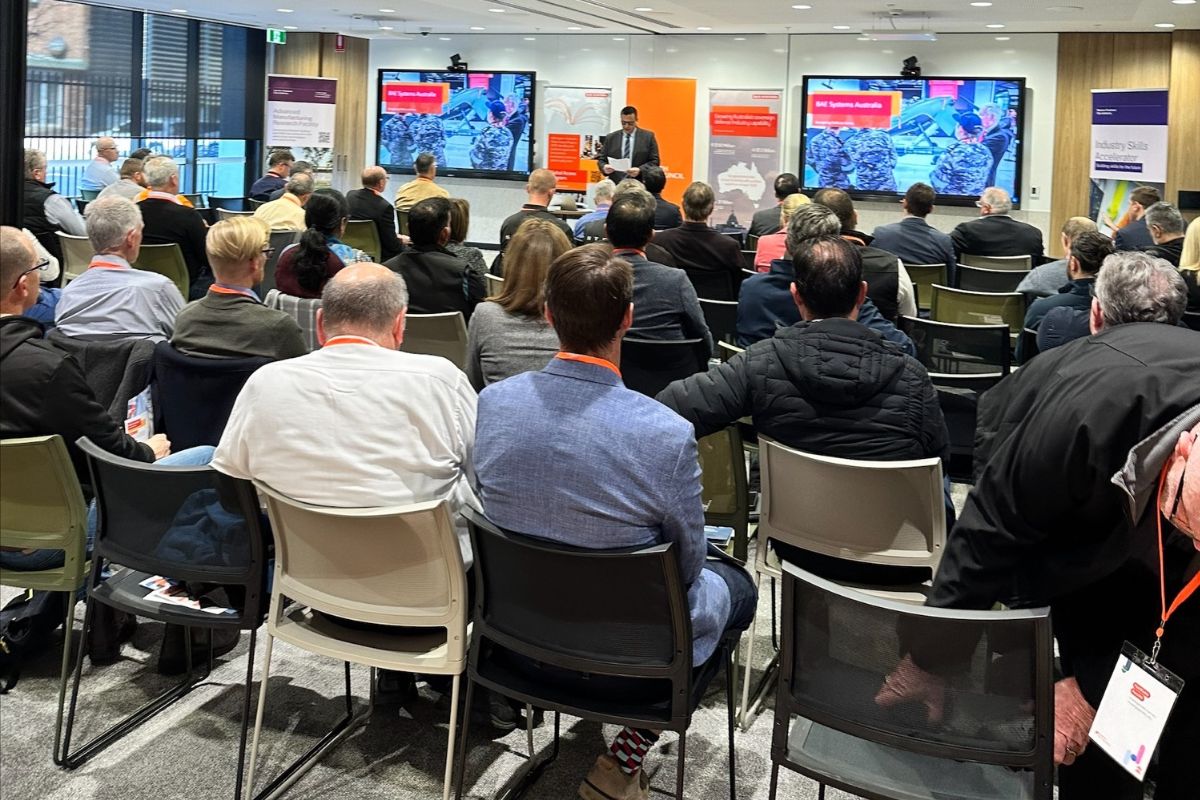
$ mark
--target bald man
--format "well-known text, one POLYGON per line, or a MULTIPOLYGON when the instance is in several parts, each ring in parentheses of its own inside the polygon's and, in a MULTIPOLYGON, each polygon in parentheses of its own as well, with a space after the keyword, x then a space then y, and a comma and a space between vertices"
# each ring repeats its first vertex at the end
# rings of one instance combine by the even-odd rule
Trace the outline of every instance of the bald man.
POLYGON ((381 247, 381 261, 389 260, 400 253, 403 248, 403 244, 396 231, 396 218, 392 205, 382 196, 389 179, 387 172, 380 166, 376 165, 365 168, 361 176, 362 187, 348 192, 346 196, 351 219, 372 221, 377 228, 381 247))
POLYGON ((114 139, 110 137, 101 137, 94 142, 95 156, 86 169, 79 185, 81 189, 99 191, 112 184, 117 183, 120 177, 112 164, 118 159, 118 148, 114 139))

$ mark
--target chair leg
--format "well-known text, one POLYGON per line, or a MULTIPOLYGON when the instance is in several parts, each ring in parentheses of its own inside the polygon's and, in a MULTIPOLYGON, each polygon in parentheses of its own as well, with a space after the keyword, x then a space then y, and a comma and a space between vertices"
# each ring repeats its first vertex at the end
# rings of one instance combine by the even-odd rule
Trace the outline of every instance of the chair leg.
MULTIPOLYGON (((56 721, 53 757, 53 763, 57 766, 63 766, 62 751, 62 733, 67 684, 71 675, 71 651, 74 628, 74 613, 77 603, 74 591, 67 592, 67 604, 64 623, 64 637, 56 721)), ((84 648, 84 642, 81 638, 79 647, 81 652, 84 648)))
POLYGON ((729 773, 729 794, 730 800, 737 800, 736 791, 736 761, 735 740, 734 677, 735 666, 736 662, 734 655, 736 648, 736 643, 730 645, 726 654, 726 679, 729 773))
POLYGON ((93 603, 90 597, 85 604, 85 613, 81 633, 81 646, 77 649, 71 697, 66 720, 66 726, 60 756, 57 760, 59 766, 67 767, 67 754, 70 748, 70 740, 72 735, 85 647, 83 645, 86 640, 87 633, 94 611, 93 603))
POLYGON ((679 751, 677 767, 676 794, 676 800, 683 800, 685 767, 686 745, 686 731, 680 733, 679 742, 679 751))
POLYGON ((777 629, 776 579, 772 576, 770 580, 771 622, 771 632, 773 649, 777 651, 779 648, 777 629))
POLYGON ((532 704, 527 703, 525 707, 526 717, 526 729, 527 747, 530 759, 534 754, 533 729, 533 722, 534 710, 532 704))
POLYGON ((462 727, 459 744, 459 763, 456 796, 457 800, 461 800, 465 782, 465 775, 467 744, 471 716, 470 712, 474 688, 474 682, 468 674, 465 696, 465 700, 462 727))
POLYGON ((253 680, 254 660, 256 644, 257 629, 251 629, 249 648, 247 655, 247 669, 243 697, 242 719, 239 743, 238 761, 235 784, 234 800, 240 800, 242 795, 248 733, 251 711, 253 680))
POLYGON ((452 784, 455 749, 454 748, 457 723, 459 693, 461 674, 454 674, 452 681, 452 692, 447 751, 444 779, 443 800, 449 800, 452 784))
POLYGON ((826 788, 825 784, 819 782, 818 796, 818 800, 825 800, 826 788))
POLYGON ((772 763, 769 796, 769 800, 776 800, 778 784, 778 780, 780 765, 776 762, 772 763))
POLYGON ((245 784, 245 800, 250 800, 253 789, 258 748, 263 719, 265 704, 273 647, 274 637, 268 632, 266 636, 266 646, 263 653, 262 674, 260 680, 260 689, 249 758, 249 766, 245 784))

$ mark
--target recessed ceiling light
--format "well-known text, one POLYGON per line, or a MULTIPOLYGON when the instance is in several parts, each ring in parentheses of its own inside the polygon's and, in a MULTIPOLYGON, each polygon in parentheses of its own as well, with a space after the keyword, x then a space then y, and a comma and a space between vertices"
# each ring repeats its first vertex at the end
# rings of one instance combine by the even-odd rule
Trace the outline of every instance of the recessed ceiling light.
POLYGON ((1154 27, 1159 28, 1167 28, 1167 29, 1176 27, 1174 23, 1155 23, 1154 27))
POLYGON ((451 37, 443 36, 444 37, 439 37, 439 40, 444 41, 451 41, 451 37))
POLYGON ((779 54, 783 54, 787 53, 787 49, 785 48, 775 48, 774 47, 773 52, 779 54))
POLYGON ((711 31, 712 29, 711 27, 707 26, 699 26, 695 29, 698 31, 711 31))
POLYGON ((989 7, 994 4, 991 2, 981 1, 979 2, 971 2, 970 5, 974 7, 989 7))
POLYGON ((487 10, 491 13, 506 13, 506 9, 502 8, 490 8, 487 10))
POLYGON ((635 7, 634 10, 640 12, 652 12, 654 9, 650 7, 641 6, 643 7, 635 7))
POLYGON ((997 41, 1008 41, 1012 38, 1008 36, 998 36, 994 38, 997 41))
POLYGON ((482 26, 471 26, 470 29, 472 31, 482 31, 486 30, 486 28, 482 26))
POLYGON ((746 37, 734 37, 734 41, 746 41, 746 37))
POLYGON ((1071 13, 1084 10, 1082 6, 1072 5, 1054 5, 1046 8, 1047 11, 1057 13, 1071 13))
POLYGON ((536 41, 536 37, 530 36, 525 36, 527 37, 523 37, 525 41, 536 41))
POLYGON ((1178 5, 1188 5, 1195 4, 1198 0, 1172 0, 1172 3, 1178 5))
POLYGON ((566 29, 569 31, 580 31, 582 27, 576 26, 570 26, 566 29))
POLYGON ((836 25, 832 27, 835 30, 850 30, 852 26, 846 25, 836 25))
POLYGON ((626 40, 624 37, 613 37, 613 41, 621 42, 626 40))
POLYGON ((394 28, 393 26, 381 25, 379 27, 380 30, 389 31, 393 30, 394 28))
POLYGON ((180 14, 186 14, 189 12, 185 9, 179 8, 170 9, 171 13, 180 14))
POLYGON ((868 36, 861 36, 856 38, 859 41, 871 41, 870 37, 868 36))
POLYGON ((990 29, 1003 29, 1006 25, 999 23, 986 24, 986 27, 990 29))
POLYGON ((292 25, 287 25, 283 26, 285 30, 298 30, 298 26, 292 25))
POLYGON ((804 4, 798 4, 790 6, 793 10, 811 10, 813 6, 804 4))
POLYGON ((386 13, 388 14, 395 13, 395 10, 390 8, 380 8, 379 11, 381 13, 386 13))
POLYGON ((289 8, 278 8, 275 10, 279 13, 293 13, 294 10, 289 8))

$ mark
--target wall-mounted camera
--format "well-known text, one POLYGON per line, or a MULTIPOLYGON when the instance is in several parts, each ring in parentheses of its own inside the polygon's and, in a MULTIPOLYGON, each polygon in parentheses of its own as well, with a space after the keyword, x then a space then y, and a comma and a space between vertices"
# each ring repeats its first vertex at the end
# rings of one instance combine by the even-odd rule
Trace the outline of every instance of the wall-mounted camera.
POLYGON ((450 63, 447 69, 453 72, 466 72, 469 68, 469 63, 461 59, 461 54, 455 53, 450 58, 450 63))
POLYGON ((911 56, 903 60, 903 65, 900 74, 903 77, 920 77, 922 72, 921 68, 918 63, 917 56, 911 56))

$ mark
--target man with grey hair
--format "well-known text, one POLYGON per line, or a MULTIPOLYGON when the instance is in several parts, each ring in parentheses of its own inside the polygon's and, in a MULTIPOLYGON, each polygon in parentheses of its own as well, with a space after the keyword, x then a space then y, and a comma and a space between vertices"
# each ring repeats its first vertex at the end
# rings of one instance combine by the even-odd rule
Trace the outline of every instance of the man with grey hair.
POLYGON ((25 149, 24 155, 25 179, 23 189, 23 216, 21 226, 31 232, 43 247, 61 262, 62 250, 55 232, 59 231, 78 236, 86 235, 85 222, 66 198, 53 191, 53 184, 45 182, 47 163, 45 155, 39 150, 25 149))
MULTIPOLYGON (((791 287, 795 279, 792 256, 805 241, 821 236, 838 235, 841 230, 841 222, 835 212, 822 204, 806 204, 796 209, 788 224, 786 258, 773 260, 768 272, 749 277, 742 283, 738 300, 737 325, 737 345, 743 348, 761 340, 771 338, 777 330, 793 325, 801 321, 800 313, 791 294, 791 287)), ((905 353, 915 356, 915 347, 910 339, 883 316, 870 298, 866 296, 858 307, 857 321, 899 346, 905 353)))
POLYGON ((180 185, 179 168, 170 157, 158 156, 145 161, 144 172, 149 190, 148 196, 139 203, 144 223, 144 244, 179 244, 189 275, 190 289, 188 299, 197 299, 205 294, 213 281, 208 269, 205 242, 208 227, 197 210, 183 204, 178 196, 180 185))
POLYGON ((94 200, 87 208, 87 235, 95 253, 87 270, 63 289, 56 311, 56 325, 63 334, 81 339, 97 341, 125 338, 145 338, 157 341, 167 340, 173 332, 175 317, 185 303, 174 283, 165 276, 152 272, 133 269, 131 265, 138 257, 143 238, 143 225, 140 205, 121 197, 108 197, 94 200))
POLYGON ((616 185, 610 178, 605 178, 597 183, 594 188, 594 210, 584 215, 577 220, 574 226, 574 239, 576 243, 584 243, 586 235, 585 229, 588 224, 596 221, 603 222, 613 201, 616 190, 616 185))
POLYGON ((1088 217, 1077 216, 1067 219, 1061 230, 1061 245, 1065 256, 1061 259, 1037 266, 1023 278, 1017 288, 1018 292, 1041 297, 1053 296, 1068 282, 1068 267, 1072 242, 1081 235, 1087 232, 1097 232, 1098 228, 1096 223, 1088 217))
POLYGON ((119 158, 119 151, 115 140, 110 137, 100 137, 94 142, 95 156, 86 169, 80 183, 80 189, 98 191, 117 182, 119 178, 112 164, 119 158))
POLYGON ((1145 211, 1144 220, 1154 244, 1142 250, 1167 261, 1176 267, 1180 265, 1187 224, 1179 210, 1174 205, 1160 200, 1145 211))
MULTIPOLYGON (((612 202, 626 196, 634 196, 642 203, 657 209, 656 200, 641 181, 631 178, 625 178, 615 185, 612 202)), ((582 237, 575 240, 581 243, 596 243, 609 241, 606 227, 607 211, 604 218, 594 219, 584 225, 582 237)), ((651 240, 642 247, 647 259, 654 263, 670 267, 679 267, 678 263, 668 250, 651 240)))
POLYGON ((1034 226, 1011 218, 1012 202, 1008 192, 1001 188, 992 186, 985 189, 976 203, 980 210, 980 218, 961 223, 950 233, 960 264, 964 254, 990 256, 1031 256, 1036 265, 1044 253, 1042 232, 1034 226))
POLYGON ((311 174, 291 174, 285 183, 283 195, 278 199, 267 202, 255 209, 254 216, 262 221, 272 230, 304 231, 308 227, 305 220, 304 206, 315 189, 311 174))
POLYGON ((379 237, 381 253, 380 261, 386 261, 400 254, 404 247, 403 237, 397 237, 397 220, 394 208, 383 195, 389 180, 388 174, 382 166, 375 165, 365 168, 361 175, 362 188, 347 192, 346 197, 351 219, 370 221, 374 223, 379 237))
MULTIPOLYGON (((315 187, 315 180, 314 167, 311 162, 301 160, 293 162, 290 168, 289 177, 293 177, 302 174, 306 174, 313 178, 315 187)), ((266 200, 271 201, 279 199, 284 193, 286 184, 271 192, 268 196, 266 200)))

